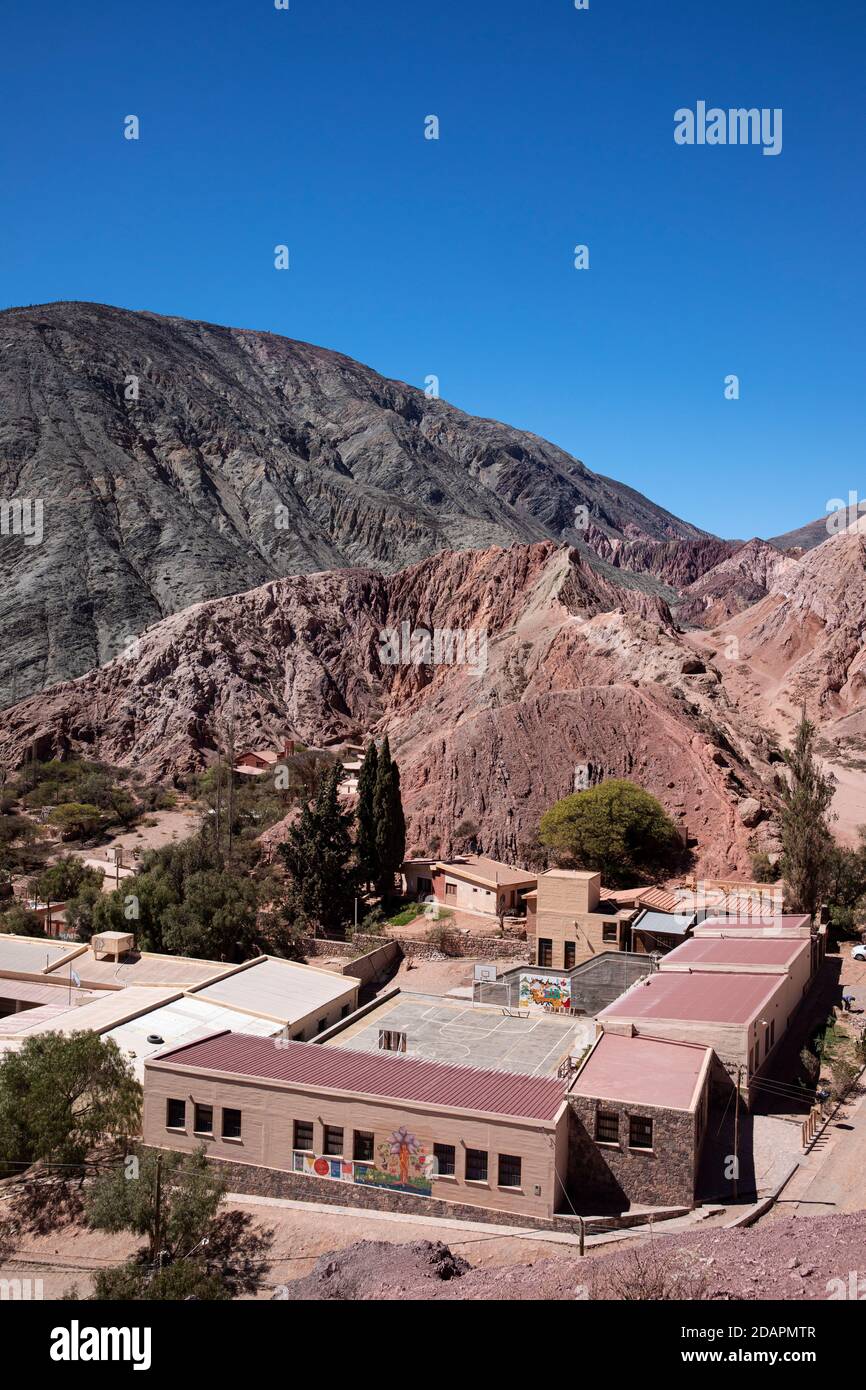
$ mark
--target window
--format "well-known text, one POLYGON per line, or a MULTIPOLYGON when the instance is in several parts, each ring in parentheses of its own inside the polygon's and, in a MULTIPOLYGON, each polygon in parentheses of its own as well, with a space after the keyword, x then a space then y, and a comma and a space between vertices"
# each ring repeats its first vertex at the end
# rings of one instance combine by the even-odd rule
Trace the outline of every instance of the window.
POLYGON ((545 967, 552 967, 552 939, 539 938, 537 943, 538 949, 538 954, 537 965, 545 967))
POLYGON ((576 942, 566 941, 564 944, 564 969, 570 969, 575 966, 576 958, 576 942))
POLYGON ((223 1108, 222 1113, 222 1137, 228 1139, 241 1139, 242 1114, 240 1110, 231 1108, 223 1108))
POLYGON ((649 1118, 631 1115, 629 1119, 629 1148, 652 1149, 653 1145, 653 1121, 649 1118))
POLYGON ((168 1099, 166 1107, 166 1127, 172 1129, 185 1129, 186 1124, 185 1101, 180 1099, 168 1099))
POLYGON ((341 1007, 340 1015, 341 1019, 345 1019, 348 1015, 350 1011, 350 1005, 346 1004, 341 1007))
POLYGON ((293 1145, 294 1149, 304 1151, 312 1151, 314 1146, 314 1130, 312 1122, 302 1121, 294 1121, 294 1138, 293 1145))
POLYGON ((374 1134, 370 1132, 354 1131, 353 1152, 353 1160, 363 1162, 372 1162, 374 1157, 374 1134))
POLYGON ((456 897, 457 889, 457 885, 454 883, 445 883, 445 897, 456 897))
POLYGON ((508 1187, 519 1188, 521 1184, 521 1161, 520 1157, 500 1153, 498 1161, 498 1183, 500 1187, 508 1187))
POLYGON ((292 1036, 292 1041, 301 1042, 304 1040, 304 1030, 292 1036))
POLYGON ((317 1022, 317 1033, 321 1033, 325 1030, 328 1025, 328 1021, 327 1017, 323 1017, 325 1018, 320 1018, 317 1022))
POLYGON ((196 1103, 194 1110, 194 1132, 198 1134, 213 1134, 213 1107, 209 1105, 204 1105, 196 1103))
POLYGON ((598 1110, 596 1116, 596 1142, 619 1144, 619 1118, 617 1113, 598 1110))
POLYGON ((615 922, 604 922, 602 929, 602 941, 608 943, 614 943, 618 941, 618 924, 615 922))
POLYGON ((488 1173, 488 1155, 486 1151, 466 1149, 466 1181, 486 1182, 488 1173))
POLYGON ((343 1127, 324 1125, 324 1154, 330 1156, 342 1156, 343 1152, 343 1127))
POLYGON ((455 1146, 451 1145, 434 1143, 433 1149, 436 1166, 436 1172, 438 1176, 455 1176, 456 1154, 455 1146))

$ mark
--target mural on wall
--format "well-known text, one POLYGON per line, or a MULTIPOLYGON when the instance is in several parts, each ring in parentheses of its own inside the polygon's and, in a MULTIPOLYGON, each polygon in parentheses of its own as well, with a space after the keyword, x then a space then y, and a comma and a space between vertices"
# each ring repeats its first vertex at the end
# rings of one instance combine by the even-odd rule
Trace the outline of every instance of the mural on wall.
POLYGON ((422 1144, 404 1126, 400 1126, 378 1148, 378 1161, 374 1164, 355 1164, 355 1182, 360 1185, 375 1187, 429 1197, 432 1192, 432 1178, 429 1158, 422 1144))
POLYGON ((353 1164, 340 1158, 317 1156, 311 1153, 303 1151, 293 1151, 293 1171, 314 1177, 327 1178, 340 1181, 353 1182, 353 1164))
POLYGON ((520 974, 519 994, 520 1006, 524 1008, 537 1008, 549 1013, 569 1012, 571 1005, 570 980, 566 977, 557 978, 540 975, 520 974))

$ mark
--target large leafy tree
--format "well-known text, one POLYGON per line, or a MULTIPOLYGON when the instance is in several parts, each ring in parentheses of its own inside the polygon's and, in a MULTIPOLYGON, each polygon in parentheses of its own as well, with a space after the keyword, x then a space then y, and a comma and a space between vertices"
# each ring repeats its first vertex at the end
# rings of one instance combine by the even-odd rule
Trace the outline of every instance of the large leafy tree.
POLYGON ((385 900, 393 894, 395 876, 404 860, 406 851, 406 828, 401 796, 399 767, 391 756, 389 742, 386 736, 379 751, 373 802, 377 861, 376 884, 381 897, 385 900))
POLYGON ((116 1043, 87 1030, 67 1035, 47 1033, 27 1039, 20 1051, 6 1054, 0 1061, 0 1172, 5 1164, 17 1168, 40 1161, 75 1165, 83 1162, 95 1147, 136 1133, 140 1122, 141 1089, 116 1043))
POLYGON ((99 1273, 94 1292, 95 1299, 224 1299, 255 1291, 268 1268, 263 1256, 271 1242, 271 1233, 253 1230, 250 1216, 237 1212, 219 1212, 227 1182, 206 1160, 203 1150, 185 1154, 137 1150, 134 1160, 99 1177, 88 1195, 86 1213, 89 1226, 111 1233, 127 1231, 146 1240, 138 1259, 117 1268, 99 1273))
POLYGON ((170 953, 207 959, 237 962, 244 960, 254 951, 257 938, 258 895, 252 882, 223 871, 207 870, 192 875, 185 881, 183 901, 165 911, 162 927, 163 944, 170 953))
POLYGON ((539 840, 553 852, 558 861, 578 868, 600 872, 605 883, 612 887, 629 886, 643 879, 658 879, 674 870, 683 857, 683 844, 677 828, 656 799, 637 785, 622 779, 611 779, 587 790, 570 795, 557 802, 541 817, 539 840))
POLYGON ((355 839, 356 859, 360 881, 366 885, 376 882, 378 875, 378 855, 376 838, 375 795, 378 764, 378 752, 375 742, 371 740, 367 748, 359 774, 356 813, 356 832, 355 839))
POLYGON ((338 791, 343 768, 337 764, 321 785, 315 802, 307 804, 279 848, 288 876, 286 911, 289 919, 328 936, 340 935, 351 920, 357 881, 350 828, 352 816, 341 807, 338 791))
POLYGON ((796 730, 792 748, 782 750, 788 774, 780 783, 781 810, 779 817, 779 830, 782 847, 781 865, 785 884, 785 900, 789 910, 815 915, 831 877, 834 843, 829 826, 831 805, 835 789, 835 778, 823 770, 815 755, 815 729, 804 712, 796 730))

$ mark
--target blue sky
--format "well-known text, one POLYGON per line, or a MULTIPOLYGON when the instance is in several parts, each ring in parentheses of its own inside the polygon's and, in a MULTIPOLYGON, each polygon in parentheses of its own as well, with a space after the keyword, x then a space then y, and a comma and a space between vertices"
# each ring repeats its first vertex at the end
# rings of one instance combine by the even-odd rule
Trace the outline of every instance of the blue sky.
POLYGON ((864 84, 866 13, 861 0, 726 0, 593 0, 580 12, 571 0, 354 0, 291 0, 288 12, 265 0, 153 0, 146 5, 48 2, 6 8, 0 28, 4 58, 0 105, 0 170, 7 199, 0 225, 0 306, 81 298, 277 332, 334 348, 415 385, 437 374, 443 397, 462 408, 533 430, 703 527, 725 536, 769 535, 810 521, 851 487, 864 495, 864 84), (674 111, 703 99, 711 105, 783 108, 783 151, 775 158, 754 147, 679 147, 673 142, 674 111), (590 246, 590 271, 572 268, 576 243, 590 246), (272 268, 277 243, 290 246, 291 270, 272 268), (140 140, 123 139, 124 116, 140 116, 140 140), (740 400, 724 400, 724 378, 739 375, 740 400), (424 140, 425 116, 440 118, 440 140, 424 140))

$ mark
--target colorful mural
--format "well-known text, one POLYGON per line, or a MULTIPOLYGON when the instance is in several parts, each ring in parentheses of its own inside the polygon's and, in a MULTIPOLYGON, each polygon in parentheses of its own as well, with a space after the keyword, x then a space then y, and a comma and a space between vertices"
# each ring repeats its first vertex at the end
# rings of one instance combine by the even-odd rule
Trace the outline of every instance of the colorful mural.
POLYGON ((399 1126, 378 1149, 378 1161, 374 1164, 355 1164, 355 1180, 356 1184, 427 1196, 432 1194, 432 1181, 429 1158, 422 1144, 403 1126, 399 1126))
POLYGON ((569 1012, 571 1006, 570 981, 567 977, 549 977, 542 975, 520 974, 519 999, 521 1008, 537 1008, 549 1013, 569 1012))
POLYGON ((317 1156, 309 1152, 293 1151, 293 1171, 310 1176, 330 1179, 347 1182, 353 1182, 353 1164, 342 1159, 324 1156, 317 1156))

